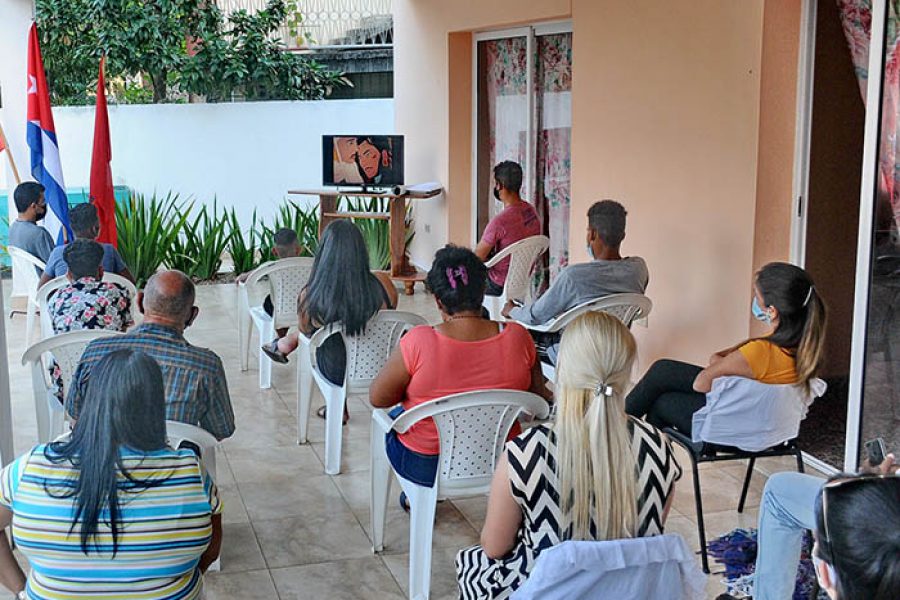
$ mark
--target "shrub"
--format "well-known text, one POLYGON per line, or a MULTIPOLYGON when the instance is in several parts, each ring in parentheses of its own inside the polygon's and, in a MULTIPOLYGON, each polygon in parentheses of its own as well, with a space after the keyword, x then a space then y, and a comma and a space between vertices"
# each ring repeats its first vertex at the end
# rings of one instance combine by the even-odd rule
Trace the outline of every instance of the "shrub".
POLYGON ((117 203, 115 208, 118 245, 118 251, 134 276, 138 287, 143 287, 146 282, 169 257, 180 232, 190 211, 191 203, 186 208, 181 205, 178 194, 170 192, 161 198, 154 193, 148 200, 143 194, 133 193, 127 203, 117 203))
POLYGON ((279 206, 271 228, 261 223, 260 262, 265 262, 277 259, 272 252, 274 233, 283 228, 293 229, 297 234, 302 256, 313 256, 318 246, 318 239, 319 219, 317 207, 303 208, 293 203, 285 201, 279 206))
POLYGON ((197 214, 196 218, 190 218, 190 206, 184 212, 184 224, 181 234, 173 241, 170 254, 166 262, 170 268, 179 269, 194 279, 207 280, 214 279, 222 264, 222 256, 232 238, 233 230, 229 229, 230 222, 225 211, 220 216, 216 200, 211 206, 204 205, 197 214))
POLYGON ((234 273, 237 275, 251 271, 260 264, 259 249, 262 233, 257 231, 257 227, 262 227, 262 223, 258 219, 256 210, 254 209, 251 220, 251 225, 245 237, 235 211, 232 207, 230 213, 226 213, 231 233, 228 249, 234 266, 234 273))

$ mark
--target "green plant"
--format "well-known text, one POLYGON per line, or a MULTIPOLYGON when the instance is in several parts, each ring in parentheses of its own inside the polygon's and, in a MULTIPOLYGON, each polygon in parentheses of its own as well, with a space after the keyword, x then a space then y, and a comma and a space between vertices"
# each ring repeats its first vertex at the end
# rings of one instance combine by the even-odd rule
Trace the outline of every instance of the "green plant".
MULTIPOLYGON (((369 255, 370 268, 374 270, 387 270, 390 266, 390 225, 388 219, 354 218, 352 220, 362 233, 369 255)), ((375 213, 388 213, 390 209, 390 200, 382 198, 360 198, 340 197, 338 205, 346 204, 346 211, 352 212, 375 213)), ((404 251, 409 245, 413 238, 415 233, 412 226, 411 206, 407 211, 405 219, 405 229, 406 233, 404 251)))
POLYGON ((276 34, 283 22, 295 28, 302 18, 293 0, 268 0, 264 8, 254 12, 239 9, 226 18, 216 2, 205 0, 35 0, 35 17, 39 28, 44 59, 54 104, 93 104, 100 55, 107 55, 106 74, 114 100, 118 102, 169 102, 188 94, 205 95, 209 101, 228 100, 237 95, 250 99, 321 99, 335 86, 350 84, 341 74, 328 70, 307 57, 287 52, 276 34), (122 85, 115 83, 121 80, 136 82, 122 85))
POLYGON ((319 220, 318 211, 316 207, 303 208, 293 203, 285 201, 278 207, 271 227, 261 225, 262 231, 260 249, 262 262, 277 259, 271 251, 274 245, 273 238, 275 232, 282 228, 293 229, 297 234, 301 249, 301 256, 313 256, 318 248, 318 238, 319 220))
POLYGON ((211 207, 204 204, 195 217, 190 217, 191 207, 184 211, 184 223, 181 234, 173 241, 170 254, 166 261, 168 266, 182 271, 192 278, 203 280, 213 279, 221 268, 223 254, 233 237, 233 230, 229 229, 230 221, 224 212, 220 215, 215 199, 211 207))
POLYGON ((146 282, 168 258, 190 211, 190 205, 185 209, 179 200, 179 195, 170 192, 161 198, 154 193, 148 200, 143 194, 133 193, 127 203, 116 203, 116 220, 118 243, 118 251, 134 276, 138 287, 142 287, 146 282))
POLYGON ((256 230, 263 225, 258 219, 256 209, 252 212, 251 225, 245 237, 235 211, 233 207, 230 212, 225 214, 229 224, 231 237, 228 248, 234 267, 234 273, 237 275, 251 271, 260 264, 259 253, 259 245, 262 235, 256 230))

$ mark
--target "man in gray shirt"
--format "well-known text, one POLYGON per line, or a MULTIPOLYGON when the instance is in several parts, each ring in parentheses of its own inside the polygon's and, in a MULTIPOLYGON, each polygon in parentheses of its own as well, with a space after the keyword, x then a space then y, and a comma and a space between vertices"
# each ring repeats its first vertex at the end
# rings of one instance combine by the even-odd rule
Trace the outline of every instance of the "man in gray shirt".
MULTIPOLYGON (((9 227, 9 245, 19 248, 31 254, 46 263, 55 244, 50 234, 45 228, 38 226, 36 222, 43 219, 47 212, 47 208, 44 196, 44 187, 38 182, 23 182, 17 186, 14 192, 14 199, 18 213, 18 217, 9 227)), ((36 268, 40 276, 40 269, 36 268)))
POLYGON ((582 303, 616 293, 644 293, 650 278, 645 261, 639 257, 621 257, 620 246, 625 236, 626 212, 622 205, 612 200, 603 200, 592 205, 588 212, 587 249, 592 261, 564 267, 548 290, 531 305, 517 306, 511 299, 504 308, 501 314, 527 325, 540 325, 552 320, 566 311, 582 303))

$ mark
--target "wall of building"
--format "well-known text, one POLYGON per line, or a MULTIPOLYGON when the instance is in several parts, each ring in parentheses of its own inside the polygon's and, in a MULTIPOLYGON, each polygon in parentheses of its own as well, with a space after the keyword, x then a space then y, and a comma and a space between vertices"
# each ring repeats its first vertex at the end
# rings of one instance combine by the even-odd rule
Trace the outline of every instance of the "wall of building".
POLYGON ((624 252, 646 257, 652 277, 648 293, 655 305, 648 329, 636 328, 643 367, 662 355, 697 361, 747 335, 756 199, 760 98, 760 68, 763 34, 763 0, 732 2, 709 0, 676 4, 645 0, 626 3, 585 0, 566 2, 441 2, 437 0, 395 1, 395 100, 397 128, 407 136, 407 168, 412 177, 440 180, 446 187, 445 195, 422 212, 413 257, 426 260, 447 239, 471 245, 472 32, 571 16, 574 30, 571 256, 580 261, 584 255, 582 232, 587 209, 593 201, 606 197, 620 199, 630 212, 624 252), (422 224, 432 225, 430 233, 422 234, 422 224))
MULTIPOLYGON (((6 134, 21 176, 26 178, 29 167, 25 134, 26 106, 26 70, 28 31, 31 24, 33 10, 31 0, 3 0, 0 4, 0 61, 0 122, 6 134)), ((0 185, 14 183, 13 176, 5 156, 0 155, 0 185)))
MULTIPOLYGON (((267 102, 109 106, 109 112, 113 154, 112 171, 115 185, 125 185, 144 193, 173 191, 209 204, 215 198, 220 206, 234 206, 243 223, 248 224, 254 208, 263 219, 271 217, 289 189, 321 187, 321 135, 354 132, 380 134, 392 132, 394 119, 393 100, 372 99, 304 102, 267 102)), ((54 109, 64 175, 69 188, 88 187, 94 119, 94 107, 63 107, 54 109)))

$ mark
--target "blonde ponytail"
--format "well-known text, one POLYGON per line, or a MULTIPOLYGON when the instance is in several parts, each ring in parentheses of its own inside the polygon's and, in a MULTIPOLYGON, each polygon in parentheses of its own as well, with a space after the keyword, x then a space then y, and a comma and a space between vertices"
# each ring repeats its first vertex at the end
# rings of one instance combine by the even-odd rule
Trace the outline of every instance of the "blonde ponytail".
POLYGON ((557 414, 554 430, 557 438, 557 469, 562 513, 561 536, 571 527, 570 539, 613 539, 633 537, 637 529, 637 468, 624 408, 625 391, 629 383, 636 350, 635 340, 626 327, 616 318, 604 313, 588 313, 577 319, 567 327, 562 337, 558 363, 557 414), (596 536, 591 535, 590 526, 592 519, 596 526, 596 536))
POLYGON ((795 362, 798 381, 808 388, 811 379, 815 377, 821 364, 824 352, 824 346, 827 318, 825 305, 814 286, 810 286, 809 295, 806 302, 806 317, 803 326, 801 338, 796 351, 795 362))

